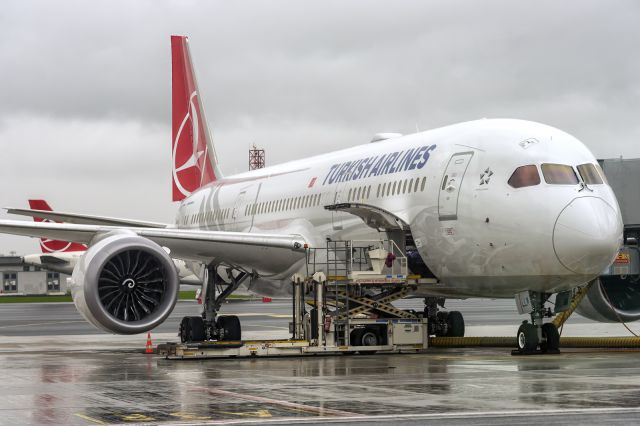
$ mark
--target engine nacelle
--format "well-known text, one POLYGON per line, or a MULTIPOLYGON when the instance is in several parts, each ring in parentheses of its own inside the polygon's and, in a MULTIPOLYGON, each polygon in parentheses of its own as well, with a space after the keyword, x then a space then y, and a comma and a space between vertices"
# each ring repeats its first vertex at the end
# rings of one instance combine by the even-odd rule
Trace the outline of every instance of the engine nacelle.
POLYGON ((612 275, 598 277, 592 284, 586 295, 577 308, 576 312, 585 317, 600 322, 628 322, 640 319, 640 281, 638 276, 627 276, 612 275))
POLYGON ((85 319, 97 327, 108 332, 119 334, 131 334, 142 333, 152 329, 162 323, 172 311, 178 298, 179 280, 176 268, 172 260, 162 247, 147 239, 126 231, 106 235, 92 245, 80 259, 73 272, 71 281, 74 303, 85 319))

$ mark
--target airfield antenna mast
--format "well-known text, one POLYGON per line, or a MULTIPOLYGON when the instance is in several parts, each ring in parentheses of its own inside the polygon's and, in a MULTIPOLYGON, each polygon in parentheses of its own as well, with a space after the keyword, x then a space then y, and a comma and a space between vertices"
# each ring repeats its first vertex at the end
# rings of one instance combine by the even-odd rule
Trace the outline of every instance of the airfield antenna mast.
POLYGON ((254 170, 266 167, 265 166, 265 149, 258 149, 254 143, 249 151, 249 170, 254 170))

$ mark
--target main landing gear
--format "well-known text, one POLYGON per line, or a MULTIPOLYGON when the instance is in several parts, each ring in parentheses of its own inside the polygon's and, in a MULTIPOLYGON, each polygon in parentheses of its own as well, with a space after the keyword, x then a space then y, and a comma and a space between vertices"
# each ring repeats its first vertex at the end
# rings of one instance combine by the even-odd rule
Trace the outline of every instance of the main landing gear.
POLYGON ((217 313, 225 299, 249 276, 246 272, 241 272, 235 276, 229 270, 230 284, 224 281, 217 272, 217 265, 208 265, 206 279, 204 283, 203 311, 201 316, 194 316, 184 317, 181 322, 179 332, 182 343, 193 342, 199 342, 211 340, 226 341, 241 341, 241 325, 237 316, 218 316, 217 313))
POLYGON ((429 335, 434 335, 438 337, 464 337, 465 329, 464 319, 462 315, 459 311, 440 311, 438 307, 444 307, 445 299, 436 297, 428 297, 423 300, 425 305, 424 312, 424 317, 428 318, 429 335))
POLYGON ((522 314, 529 313, 531 317, 531 322, 523 321, 518 330, 517 335, 517 349, 512 351, 512 355, 549 354, 555 354, 559 353, 560 336, 556 326, 552 322, 543 323, 543 317, 553 317, 551 309, 543 307, 545 303, 551 295, 550 293, 532 292, 529 291, 516 294, 516 301, 518 305, 518 311, 522 314))

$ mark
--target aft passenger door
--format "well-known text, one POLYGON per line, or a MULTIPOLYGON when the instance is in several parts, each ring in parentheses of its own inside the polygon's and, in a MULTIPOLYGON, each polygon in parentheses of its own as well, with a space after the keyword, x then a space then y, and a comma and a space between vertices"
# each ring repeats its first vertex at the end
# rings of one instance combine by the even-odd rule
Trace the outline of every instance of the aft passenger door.
POLYGON ((474 152, 463 152, 452 155, 446 168, 442 179, 439 191, 438 204, 439 220, 443 221, 448 220, 457 220, 458 201, 460 188, 466 171, 474 152))
POLYGON ((244 205, 244 201, 246 196, 246 190, 242 190, 238 195, 236 199, 232 210, 231 219, 234 224, 234 230, 238 230, 241 226, 240 213, 241 206, 244 205))
POLYGON ((231 230, 249 232, 253 226, 254 214, 253 206, 256 202, 261 188, 261 184, 252 184, 243 188, 238 194, 234 203, 231 215, 231 220, 232 226, 231 230))

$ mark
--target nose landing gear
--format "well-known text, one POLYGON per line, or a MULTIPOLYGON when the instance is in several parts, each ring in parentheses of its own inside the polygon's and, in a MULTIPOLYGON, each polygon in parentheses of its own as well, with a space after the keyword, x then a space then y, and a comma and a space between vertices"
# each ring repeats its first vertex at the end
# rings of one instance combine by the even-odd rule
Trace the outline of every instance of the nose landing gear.
POLYGON ((516 335, 517 349, 512 351, 512 355, 552 354, 556 354, 560 353, 559 349, 560 337, 556 326, 552 322, 543 323, 543 317, 553 317, 551 309, 543 307, 545 303, 551 295, 550 293, 532 292, 529 291, 516 294, 516 301, 518 305, 518 311, 522 314, 529 313, 531 317, 531 324, 526 320, 521 324, 516 335))

